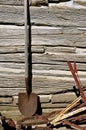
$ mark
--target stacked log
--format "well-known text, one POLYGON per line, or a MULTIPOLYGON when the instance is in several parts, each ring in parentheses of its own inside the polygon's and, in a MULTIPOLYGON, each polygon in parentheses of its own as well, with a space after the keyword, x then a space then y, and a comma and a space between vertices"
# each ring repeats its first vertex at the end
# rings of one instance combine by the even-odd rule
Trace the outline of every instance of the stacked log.
MULTIPOLYGON (((31 50, 32 48, 32 90, 39 95, 42 109, 43 109, 43 112, 47 112, 52 111, 59 110, 65 107, 76 98, 73 87, 75 83, 67 65, 67 61, 70 60, 73 62, 75 61, 77 64, 78 73, 84 90, 86 90, 85 85, 86 87, 86 42, 85 44, 86 38, 86 17, 85 9, 64 8, 52 7, 30 7, 31 15, 31 24, 32 29, 31 33, 32 43, 31 50)), ((24 12, 23 1, 12 1, 8 1, 2 0, 4 1, 0 1, 0 56, 0 111, 3 111, 3 113, 8 113, 17 115, 21 115, 18 109, 18 92, 26 92, 25 87, 25 59, 24 48, 25 44, 24 35, 24 12)))

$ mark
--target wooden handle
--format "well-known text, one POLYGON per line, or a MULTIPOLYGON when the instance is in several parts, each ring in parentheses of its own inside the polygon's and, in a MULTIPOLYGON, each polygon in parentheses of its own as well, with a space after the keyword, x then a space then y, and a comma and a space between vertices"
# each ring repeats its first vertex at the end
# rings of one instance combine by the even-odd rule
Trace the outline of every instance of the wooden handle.
POLYGON ((24 10, 25 14, 25 80, 26 86, 26 90, 29 94, 31 91, 31 83, 32 75, 31 70, 32 72, 31 61, 31 28, 30 17, 29 4, 29 0, 24 0, 25 9, 24 7, 25 11, 24 10))

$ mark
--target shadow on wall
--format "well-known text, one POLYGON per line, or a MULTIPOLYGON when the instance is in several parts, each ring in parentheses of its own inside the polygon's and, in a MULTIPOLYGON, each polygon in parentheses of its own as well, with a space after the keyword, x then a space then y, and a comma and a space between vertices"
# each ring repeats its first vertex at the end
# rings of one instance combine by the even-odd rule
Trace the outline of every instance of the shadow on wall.
POLYGON ((53 0, 55 1, 49 0, 49 3, 57 3, 64 2, 68 2, 72 0, 59 0, 57 1, 53 0))

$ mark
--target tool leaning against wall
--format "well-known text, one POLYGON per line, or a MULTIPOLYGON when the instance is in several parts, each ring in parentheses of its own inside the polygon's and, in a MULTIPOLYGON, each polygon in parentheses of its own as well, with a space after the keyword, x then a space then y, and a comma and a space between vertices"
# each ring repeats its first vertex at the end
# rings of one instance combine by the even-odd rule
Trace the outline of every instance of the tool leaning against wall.
POLYGON ((25 116, 32 117, 30 116, 34 115, 37 110, 37 95, 34 93, 32 93, 32 64, 31 60, 32 62, 31 51, 31 29, 30 16, 29 1, 30 0, 24 0, 25 17, 25 81, 26 89, 26 93, 19 93, 18 101, 19 105, 19 109, 21 113, 25 116))

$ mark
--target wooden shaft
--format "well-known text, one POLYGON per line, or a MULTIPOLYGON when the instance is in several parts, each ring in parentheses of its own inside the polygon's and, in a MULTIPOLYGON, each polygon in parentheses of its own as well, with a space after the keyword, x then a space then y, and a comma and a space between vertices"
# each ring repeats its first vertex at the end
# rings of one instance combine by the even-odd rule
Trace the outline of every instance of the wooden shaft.
POLYGON ((29 0, 24 0, 24 4, 25 8, 24 7, 25 11, 24 9, 25 15, 25 80, 26 86, 26 90, 29 94, 31 91, 31 30, 30 17, 29 4, 29 0))

